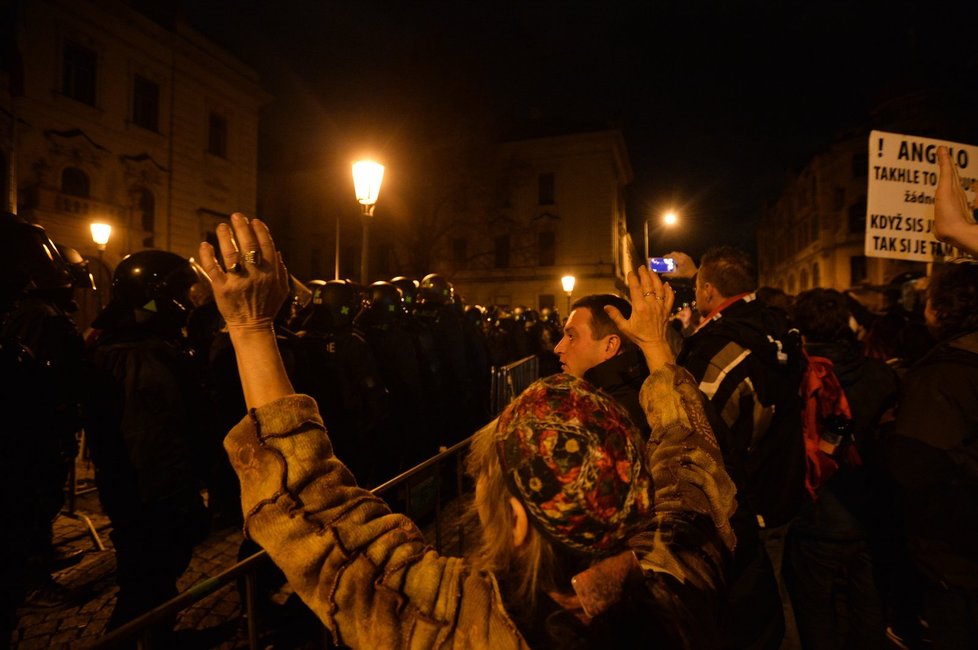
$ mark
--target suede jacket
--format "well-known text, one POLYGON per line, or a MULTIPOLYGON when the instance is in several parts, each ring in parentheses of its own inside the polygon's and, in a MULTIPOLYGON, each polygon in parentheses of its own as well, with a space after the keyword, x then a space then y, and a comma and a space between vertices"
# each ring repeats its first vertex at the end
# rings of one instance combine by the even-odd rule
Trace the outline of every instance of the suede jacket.
MULTIPOLYGON (((409 518, 392 512, 381 499, 358 487, 352 475, 335 456, 313 399, 293 394, 253 410, 228 435, 224 444, 241 482, 246 534, 266 549, 299 595, 328 628, 337 643, 355 648, 399 648, 432 647, 505 649, 527 647, 526 636, 507 613, 495 575, 474 569, 463 559, 438 555, 409 518)), ((645 451, 655 484, 656 512, 645 539, 635 545, 647 586, 650 615, 674 626, 666 635, 685 647, 696 647, 710 628, 725 559, 735 542, 728 520, 735 506, 733 484, 723 470, 719 449, 705 418, 698 391, 689 373, 672 365, 653 372, 642 388, 641 401, 655 434, 645 451)))

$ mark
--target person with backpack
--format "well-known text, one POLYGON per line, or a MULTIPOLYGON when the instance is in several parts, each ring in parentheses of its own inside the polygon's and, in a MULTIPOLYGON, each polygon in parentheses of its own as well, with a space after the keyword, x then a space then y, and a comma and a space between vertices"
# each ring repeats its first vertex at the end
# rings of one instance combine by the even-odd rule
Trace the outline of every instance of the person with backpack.
POLYGON ((778 648, 785 634, 785 618, 791 604, 777 586, 786 527, 799 510, 804 498, 805 458, 801 428, 800 387, 803 365, 799 335, 790 328, 783 312, 763 306, 755 297, 756 281, 753 265, 747 253, 727 245, 707 250, 697 270, 687 254, 671 253, 687 276, 695 274, 696 308, 703 317, 697 329, 684 341, 676 362, 691 372, 717 416, 711 421, 738 489, 738 511, 733 520, 739 543, 731 572, 728 594, 728 626, 725 642, 728 648, 778 648))
POLYGON ((887 510, 880 477, 879 431, 888 421, 891 425, 899 387, 896 372, 881 360, 865 357, 849 324, 851 315, 844 295, 833 289, 817 288, 800 293, 795 300, 793 320, 802 335, 808 363, 803 384, 803 417, 807 456, 806 499, 799 516, 794 520, 787 538, 783 570, 803 648, 881 647, 884 637, 883 613, 874 574, 873 539, 880 513, 887 510), (849 614, 843 630, 836 612, 843 605, 849 614), (840 603, 838 585, 843 585, 847 597, 840 603))

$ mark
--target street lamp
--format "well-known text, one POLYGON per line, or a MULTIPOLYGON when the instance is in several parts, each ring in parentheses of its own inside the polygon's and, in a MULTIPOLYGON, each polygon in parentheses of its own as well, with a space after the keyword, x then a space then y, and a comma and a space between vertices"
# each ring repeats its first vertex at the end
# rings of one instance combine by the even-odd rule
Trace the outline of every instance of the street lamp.
POLYGON ((575 276, 571 275, 566 275, 561 278, 561 282, 563 289, 567 296, 567 310, 565 318, 569 317, 570 313, 571 298, 576 280, 575 276))
POLYGON ((369 265, 368 256, 368 238, 370 218, 372 217, 379 193, 384 174, 384 166, 372 161, 363 160, 354 163, 352 167, 356 198, 362 209, 363 217, 363 228, 361 266, 361 285, 367 285, 369 265))
MULTIPOLYGON (((105 223, 93 222, 90 225, 92 239, 96 246, 98 252, 99 272, 99 280, 98 287, 103 287, 102 274, 104 268, 103 256, 110 238, 112 229, 111 225, 105 223)), ((103 306, 103 290, 100 288, 96 288, 98 309, 101 310, 103 306)))
MULTIPOLYGON (((647 265, 650 254, 649 219, 644 220, 644 243, 645 263, 647 265)), ((674 210, 670 210, 662 215, 662 225, 669 227, 671 227, 677 224, 679 219, 678 215, 674 210)))

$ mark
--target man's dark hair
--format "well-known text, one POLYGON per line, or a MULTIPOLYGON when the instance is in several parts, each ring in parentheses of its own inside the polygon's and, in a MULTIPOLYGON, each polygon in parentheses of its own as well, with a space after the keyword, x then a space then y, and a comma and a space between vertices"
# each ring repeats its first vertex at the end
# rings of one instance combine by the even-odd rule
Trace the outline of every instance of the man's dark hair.
POLYGON ((849 325, 850 312, 845 296, 835 289, 815 288, 801 293, 796 297, 794 305, 794 323, 809 342, 830 342, 849 339, 853 335, 849 325))
POLYGON ((720 246, 709 249, 702 257, 698 273, 702 277, 702 281, 710 282, 724 298, 754 291, 756 287, 756 276, 753 264, 748 254, 742 250, 729 246, 720 246))
POLYGON ((946 265, 935 272, 929 283, 927 294, 931 307, 937 316, 937 330, 938 338, 945 339, 964 333, 978 330, 978 262, 965 262, 946 265))
POLYGON ((617 335, 621 340, 621 351, 632 345, 631 341, 621 332, 604 310, 605 306, 610 305, 616 307, 626 319, 631 316, 631 304, 623 298, 612 294, 591 294, 580 298, 573 302, 571 309, 587 308, 591 315, 592 338, 598 340, 610 335, 617 335))

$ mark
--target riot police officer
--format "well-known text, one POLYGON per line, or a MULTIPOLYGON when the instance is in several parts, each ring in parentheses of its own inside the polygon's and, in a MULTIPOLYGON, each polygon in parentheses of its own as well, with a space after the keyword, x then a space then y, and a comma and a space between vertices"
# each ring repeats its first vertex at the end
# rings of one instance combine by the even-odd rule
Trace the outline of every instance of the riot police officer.
POLYGON ((126 257, 113 272, 113 297, 92 325, 101 331, 90 352, 92 371, 84 421, 95 466, 100 500, 113 525, 111 536, 116 551, 119 594, 108 628, 116 627, 177 595, 176 582, 190 562, 193 547, 206 535, 207 515, 199 492, 204 454, 199 445, 206 437, 197 427, 205 421, 198 379, 181 333, 190 307, 189 288, 200 279, 195 265, 177 254, 159 250, 144 250, 126 257))

